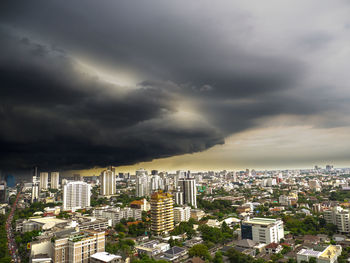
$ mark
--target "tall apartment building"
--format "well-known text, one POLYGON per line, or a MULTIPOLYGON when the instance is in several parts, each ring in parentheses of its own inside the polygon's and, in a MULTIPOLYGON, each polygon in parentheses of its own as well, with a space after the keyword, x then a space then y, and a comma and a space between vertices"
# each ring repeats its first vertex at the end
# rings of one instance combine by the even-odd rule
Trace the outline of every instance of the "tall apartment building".
POLYGON ((105 252, 105 231, 84 230, 78 233, 71 234, 68 236, 57 238, 54 240, 52 253, 53 263, 89 263, 92 255, 98 252, 105 252))
POLYGON ((39 179, 37 173, 37 167, 34 167, 32 181, 32 190, 31 201, 32 203, 38 201, 39 197, 39 179))
POLYGON ((173 200, 170 194, 159 191, 152 194, 150 204, 151 202, 151 231, 158 235, 172 231, 174 227, 174 221, 173 200))
POLYGON ((324 211, 324 218, 328 224, 329 223, 336 225, 339 232, 344 233, 350 233, 350 213, 348 209, 344 209, 339 206, 338 206, 328 210, 324 211))
POLYGON ((108 196, 115 195, 116 193, 116 179, 115 172, 113 169, 109 168, 106 170, 102 171, 102 172, 100 176, 100 182, 101 186, 100 190, 100 194, 104 196, 108 196))
POLYGON ((146 172, 143 170, 139 170, 137 171, 136 172, 136 196, 139 197, 148 196, 150 193, 150 179, 146 172))
POLYGON ((253 218, 242 221, 241 228, 241 233, 242 239, 249 239, 261 243, 269 244, 272 243, 278 243, 283 237, 284 239, 284 234, 283 221, 279 219, 259 218, 253 218))
POLYGON ((49 178, 48 172, 41 172, 40 175, 40 189, 48 189, 48 176, 49 178))
POLYGON ((59 187, 59 172, 51 172, 51 189, 58 189, 59 187))
POLYGON ((181 178, 183 179, 179 179, 177 184, 183 194, 183 203, 186 204, 193 206, 195 208, 197 208, 196 196, 197 194, 196 183, 195 179, 191 178, 181 178))
POLYGON ((184 222, 186 222, 190 219, 191 215, 191 208, 189 207, 175 207, 174 210, 174 221, 177 223, 186 221, 184 222))
POLYGON ((73 182, 69 182, 63 186, 63 210, 70 210, 75 211, 76 209, 80 209, 85 208, 90 206, 91 185, 81 181, 71 181, 73 182))

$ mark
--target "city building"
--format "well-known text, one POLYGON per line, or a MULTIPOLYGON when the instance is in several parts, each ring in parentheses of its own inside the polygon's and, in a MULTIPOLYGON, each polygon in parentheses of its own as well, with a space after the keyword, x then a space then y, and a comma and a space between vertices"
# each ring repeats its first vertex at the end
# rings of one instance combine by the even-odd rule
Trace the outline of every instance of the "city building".
POLYGON ((136 196, 139 197, 149 196, 150 192, 150 179, 147 173, 144 169, 140 169, 136 171, 136 196))
POLYGON ((96 208, 93 212, 95 217, 100 218, 105 218, 110 219, 112 220, 112 224, 114 225, 120 222, 121 219, 126 219, 132 218, 135 220, 141 220, 142 218, 142 211, 141 209, 133 208, 123 208, 117 207, 115 208, 99 208, 101 209, 96 208))
POLYGON ((197 194, 196 183, 195 179, 189 178, 182 178, 178 180, 177 184, 180 189, 180 193, 181 191, 183 195, 183 203, 192 206, 193 208, 197 208, 197 203, 196 196, 197 194))
POLYGON ((0 202, 3 203, 7 203, 8 201, 8 193, 6 181, 1 181, 0 184, 0 202))
POLYGON ((40 172, 40 190, 43 189, 45 190, 48 189, 48 180, 49 176, 48 172, 40 172))
POLYGON ((34 167, 32 181, 32 187, 31 202, 33 203, 37 201, 38 201, 39 197, 39 179, 37 173, 37 167, 34 167))
POLYGON ((150 204, 151 202, 151 231, 158 235, 172 231, 174 227, 174 220, 173 201, 172 196, 168 193, 164 193, 160 191, 152 194, 150 204))
POLYGON ((63 237, 54 239, 53 244, 53 263, 89 263, 91 256, 99 252, 105 252, 105 233, 103 230, 102 232, 91 230, 84 230, 77 233, 73 233, 63 237))
POLYGON ((170 244, 166 243, 161 243, 157 240, 152 240, 136 246, 135 247, 135 248, 138 254, 145 254, 149 256, 150 257, 152 257, 166 251, 170 249, 170 244))
POLYGON ((59 189, 59 172, 51 172, 51 189, 59 189))
POLYGON ((190 219, 191 213, 191 208, 189 207, 175 207, 174 210, 174 220, 176 223, 181 222, 187 221, 186 222, 190 219))
POLYGON ((348 209, 344 209, 340 206, 336 206, 331 209, 327 210, 324 211, 324 219, 325 219, 327 223, 329 223, 333 224, 337 226, 337 230, 341 233, 350 233, 350 213, 348 209))
POLYGON ((107 252, 100 252, 93 254, 90 259, 90 263, 121 263, 122 261, 122 257, 119 255, 111 254, 107 252))
POLYGON ((101 185, 100 190, 100 194, 104 196, 108 196, 115 195, 116 193, 116 177, 114 169, 110 168, 109 168, 106 170, 102 171, 101 175, 100 176, 100 183, 101 185))
POLYGON ((250 239, 257 242, 262 243, 268 244, 273 243, 278 243, 283 237, 284 239, 284 234, 283 221, 279 219, 261 218, 255 218, 249 219, 243 220, 241 226, 241 235, 242 239, 250 239))
POLYGON ((139 209, 143 211, 147 211, 146 212, 150 210, 150 203, 144 198, 140 200, 135 200, 130 203, 130 208, 134 208, 139 209))
POLYGON ((63 210, 70 210, 75 211, 76 209, 80 209, 85 208, 90 206, 91 185, 81 181, 73 181, 71 182, 66 182, 68 183, 63 186, 63 210))
POLYGON ((317 263, 332 263, 337 262, 337 258, 341 255, 342 249, 343 248, 339 245, 330 245, 323 250, 319 251, 320 250, 306 249, 301 249, 297 254, 297 261, 298 263, 305 262, 311 262, 309 261, 311 258, 315 258, 317 263))
POLYGON ((205 216, 205 212, 203 210, 197 209, 191 209, 190 213, 190 217, 196 220, 197 221, 198 221, 205 216))

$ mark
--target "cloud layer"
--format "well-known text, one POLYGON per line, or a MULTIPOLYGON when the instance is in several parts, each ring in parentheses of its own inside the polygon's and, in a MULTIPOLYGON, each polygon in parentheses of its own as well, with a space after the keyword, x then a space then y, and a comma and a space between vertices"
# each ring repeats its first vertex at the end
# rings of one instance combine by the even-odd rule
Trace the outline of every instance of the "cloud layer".
POLYGON ((312 15, 308 25, 303 24, 310 18, 304 10, 312 11, 312 6, 288 4, 287 8, 279 7, 280 13, 273 13, 279 2, 269 5, 219 2, 213 8, 209 2, 195 3, 182 2, 175 4, 155 0, 147 3, 114 1, 72 1, 68 3, 59 1, 38 1, 34 4, 13 1, 0 4, 1 42, 0 67, 0 166, 4 169, 26 169, 34 165, 47 169, 77 169, 98 166, 131 164, 154 159, 202 151, 223 142, 230 135, 264 125, 266 120, 283 115, 287 124, 290 116, 295 121, 317 127, 349 126, 348 97, 345 69, 349 52, 343 45, 348 40, 341 36, 347 29, 345 10, 349 8, 344 2, 337 2, 330 6, 325 3, 318 5, 319 15, 312 15), (300 21, 291 20, 298 13, 300 21), (329 15, 328 9, 333 9, 333 16, 329 15))

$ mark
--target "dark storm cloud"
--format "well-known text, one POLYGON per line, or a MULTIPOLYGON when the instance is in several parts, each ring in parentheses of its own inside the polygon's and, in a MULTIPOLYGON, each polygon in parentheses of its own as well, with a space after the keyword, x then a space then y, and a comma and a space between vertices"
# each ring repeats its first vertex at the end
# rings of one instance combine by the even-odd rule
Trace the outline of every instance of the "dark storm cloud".
MULTIPOLYGON (((257 120, 282 114, 303 115, 318 114, 326 108, 333 108, 335 103, 330 103, 322 108, 317 99, 302 89, 301 80, 307 72, 307 66, 297 58, 283 57, 245 48, 246 34, 254 30, 247 19, 248 15, 237 10, 225 11, 221 14, 212 14, 207 7, 189 5, 184 8, 158 1, 153 6, 148 2, 90 1, 39 1, 35 2, 3 1, 0 5, 0 21, 5 28, 0 33, 1 46, 0 61, 0 158, 0 166, 10 169, 26 168, 35 164, 47 168, 86 168, 96 166, 131 164, 152 159, 206 150, 214 145, 223 143, 226 136, 255 126, 257 120), (137 87, 118 86, 85 72, 75 62, 74 57, 82 57, 114 70, 125 70, 135 73, 141 80, 137 87), (227 16, 230 20, 229 27, 222 26, 216 16, 220 15, 227 16), (181 111, 190 110, 190 117, 181 111)), ((306 40, 309 46, 318 41, 317 36, 306 40)))
POLYGON ((3 53, 0 57, 0 78, 2 85, 0 92, 0 118, 1 122, 0 133, 1 156, 0 166, 10 169, 25 168, 37 164, 44 168, 56 167, 71 168, 82 168, 98 165, 103 166, 109 164, 124 164, 187 152, 200 151, 223 141, 222 137, 214 128, 205 125, 194 127, 183 127, 167 123, 173 120, 168 116, 176 112, 176 97, 165 89, 150 87, 135 89, 124 92, 122 87, 106 83, 95 77, 87 75, 75 68, 74 61, 64 53, 59 53, 45 46, 39 45, 28 39, 20 39, 6 32, 1 31, 3 53))

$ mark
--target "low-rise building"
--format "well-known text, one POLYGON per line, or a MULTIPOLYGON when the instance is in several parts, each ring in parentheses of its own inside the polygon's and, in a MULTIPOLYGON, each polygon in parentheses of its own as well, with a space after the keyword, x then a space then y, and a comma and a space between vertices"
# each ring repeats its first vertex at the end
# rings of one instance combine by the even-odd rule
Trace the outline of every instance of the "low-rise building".
POLYGON ((316 258, 317 262, 318 263, 332 263, 337 262, 337 258, 341 255, 342 249, 343 248, 339 245, 330 245, 321 251, 319 251, 311 249, 304 249, 300 250, 297 254, 297 262, 300 263, 303 261, 309 262, 310 258, 316 258))
POLYGON ((100 252, 93 254, 90 259, 90 263, 121 263, 122 261, 122 257, 119 255, 111 254, 107 252, 100 252))
POLYGON ((284 239, 284 234, 283 221, 279 219, 261 218, 253 218, 251 219, 243 220, 241 226, 241 235, 242 239, 250 239, 260 243, 270 244, 271 243, 278 243, 283 237, 284 239))

